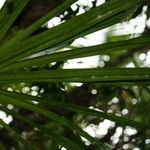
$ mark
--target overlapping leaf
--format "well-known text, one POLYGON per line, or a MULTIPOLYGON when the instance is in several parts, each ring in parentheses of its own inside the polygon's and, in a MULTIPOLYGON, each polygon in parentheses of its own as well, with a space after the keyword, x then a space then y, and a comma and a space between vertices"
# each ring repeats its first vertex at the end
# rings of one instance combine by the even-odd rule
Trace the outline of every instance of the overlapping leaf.
MULTIPOLYGON (((58 15, 64 11, 77 0, 66 0, 64 3, 26 29, 17 33, 14 37, 5 43, 0 48, 0 63, 0 84, 16 83, 21 82, 36 82, 34 81, 43 82, 99 82, 102 84, 130 84, 137 85, 135 84, 150 85, 150 68, 117 68, 89 69, 65 69, 46 71, 38 71, 34 72, 18 71, 24 67, 41 66, 51 62, 64 61, 70 59, 96 55, 112 53, 116 50, 118 51, 122 50, 138 48, 149 46, 150 38, 148 37, 142 37, 121 41, 107 43, 95 46, 74 49, 67 51, 54 53, 29 59, 22 59, 49 48, 50 49, 55 47, 57 51, 59 46, 66 45, 77 38, 88 34, 98 30, 103 29, 120 22, 131 14, 141 5, 142 1, 140 0, 111 0, 81 15, 75 17, 59 25, 32 37, 32 33, 54 16, 58 15)), ((84 149, 84 146, 77 143, 68 138, 59 136, 50 131, 47 127, 40 125, 32 120, 30 120, 26 117, 22 118, 23 117, 14 111, 6 108, 5 105, 10 104, 14 105, 17 108, 23 108, 35 112, 52 120, 74 131, 91 142, 97 145, 99 149, 105 149, 109 148, 104 144, 89 135, 74 123, 69 120, 65 117, 54 113, 44 107, 46 103, 50 107, 56 106, 78 113, 82 113, 86 115, 91 115, 102 118, 111 120, 121 125, 127 125, 145 130, 149 129, 149 125, 145 125, 125 118, 119 117, 105 113, 74 105, 65 103, 59 103, 55 101, 49 101, 45 99, 17 93, 9 92, 2 90, 0 92, 0 102, 1 104, 0 109, 2 110, 23 122, 29 124, 33 127, 37 127, 42 133, 46 134, 60 145, 61 145, 68 149, 84 149), (39 105, 32 103, 32 101, 37 101, 39 105)), ((28 2, 27 0, 21 0, 23 1, 16 0, 14 4, 13 12, 10 15, 7 11, 7 5, 5 4, 0 13, 0 39, 2 39, 20 13, 28 2)), ((6 129, 19 142, 20 142, 29 149, 31 148, 26 140, 22 138, 19 134, 2 120, 0 120, 0 125, 6 129)), ((0 143, 1 150, 4 146, 0 143)))

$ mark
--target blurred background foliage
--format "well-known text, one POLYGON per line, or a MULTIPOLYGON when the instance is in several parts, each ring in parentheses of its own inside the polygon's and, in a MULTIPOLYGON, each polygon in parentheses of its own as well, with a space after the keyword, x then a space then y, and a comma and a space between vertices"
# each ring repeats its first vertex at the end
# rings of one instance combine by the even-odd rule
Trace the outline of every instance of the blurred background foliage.
MULTIPOLYGON (((117 85, 104 85, 100 83, 70 83, 38 82, 34 82, 32 83, 4 84, 0 87, 9 91, 15 91, 21 93, 47 98, 59 102, 65 102, 70 103, 113 114, 131 119, 144 124, 150 124, 150 86, 138 85, 138 86, 115 84, 117 85)), ((100 117, 89 116, 79 113, 71 112, 56 106, 55 107, 51 107, 45 104, 46 108, 60 115, 62 115, 73 121, 80 126, 91 135, 101 141, 110 145, 111 149, 118 150, 122 149, 145 150, 150 149, 150 130, 142 130, 133 128, 125 125, 121 126, 114 122, 106 119, 98 118, 100 117)), ((47 70, 52 70, 60 68, 66 68, 69 63, 71 67, 76 67, 77 63, 80 66, 85 63, 87 67, 93 67, 92 64, 95 59, 97 60, 94 66, 98 68, 121 67, 149 67, 150 63, 150 55, 149 46, 141 49, 124 49, 124 51, 120 51, 103 55, 98 55, 92 59, 89 59, 89 63, 83 61, 85 59, 76 59, 74 64, 68 61, 62 61, 48 64, 42 67, 47 70)), ((150 22, 149 18, 150 12, 149 5, 150 7, 149 1, 145 1, 141 7, 135 11, 133 15, 128 18, 123 22, 108 28, 96 35, 99 36, 103 39, 101 43, 128 39, 142 35, 150 35, 150 22), (141 26, 140 22, 137 22, 138 18, 145 19, 141 26), (132 27, 131 28, 133 21, 137 23, 132 27), (133 27, 133 31, 129 30, 133 27)), ((18 30, 25 28, 32 24, 36 20, 43 16, 48 12, 63 2, 63 0, 51 0, 49 1, 35 0, 29 2, 25 8, 13 24, 1 42, 4 42, 11 38, 18 30)), ((1 111, 1 118, 8 124, 15 129, 27 140, 31 142, 35 149, 59 149, 63 150, 63 147, 59 146, 46 135, 41 133, 35 126, 35 128, 1 111)), ((90 143, 89 141, 84 138, 80 138, 75 132, 69 130, 65 127, 34 112, 24 109, 19 109, 10 104, 5 106, 6 107, 43 125, 49 128, 56 134, 71 138, 74 141, 79 141, 79 143, 85 142, 87 146, 87 150, 92 150, 96 149, 95 145, 90 143)), ((85 1, 79 0, 79 1, 60 15, 51 20, 35 32, 33 34, 35 35, 44 31, 48 28, 59 24, 73 17, 91 9, 99 5, 103 2, 99 0, 91 0, 85 1)), ((22 149, 15 139, 11 138, 9 131, 1 127, 0 132, 0 140, 6 149, 22 149)), ((79 39, 66 45, 66 49, 76 48, 84 46, 84 40, 88 42, 88 36, 86 36, 81 39, 79 39)), ((11 13, 14 4, 8 1, 9 13, 11 13)), ((34 66, 27 71, 36 71, 42 69, 34 66)), ((64 48, 60 48, 59 51, 65 50, 64 48)), ((44 53, 50 53, 47 49, 44 53)), ((39 55, 44 55, 41 52, 39 55)))

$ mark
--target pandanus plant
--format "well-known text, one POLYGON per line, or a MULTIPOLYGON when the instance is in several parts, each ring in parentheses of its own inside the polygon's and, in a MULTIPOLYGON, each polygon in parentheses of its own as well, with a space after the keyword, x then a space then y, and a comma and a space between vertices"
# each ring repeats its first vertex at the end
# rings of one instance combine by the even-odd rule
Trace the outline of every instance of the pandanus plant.
MULTIPOLYGON (((57 67, 46 69, 47 64, 63 62, 73 59, 105 54, 109 54, 126 50, 134 51, 136 49, 140 49, 148 47, 150 42, 150 37, 147 35, 140 35, 127 39, 108 42, 99 45, 76 48, 72 47, 68 50, 60 51, 60 49, 67 47, 76 39, 92 33, 112 26, 118 23, 132 19, 144 5, 149 5, 149 1, 139 0, 109 0, 99 6, 93 8, 80 15, 74 15, 69 18, 58 25, 51 28, 43 28, 43 31, 40 30, 42 26, 55 16, 59 16, 78 0, 70 0, 60 1, 52 7, 52 11, 47 5, 48 3, 42 7, 42 4, 35 2, 29 7, 29 0, 12 0, 10 1, 6 1, 0 11, 0 89, 0 109, 4 112, 23 124, 26 124, 31 127, 30 130, 35 130, 38 134, 40 140, 38 144, 43 143, 42 138, 45 138, 45 145, 49 142, 47 147, 43 145, 43 149, 58 149, 62 147, 76 150, 88 149, 88 147, 83 141, 81 137, 83 137, 89 141, 97 149, 111 149, 110 145, 104 141, 93 137, 83 130, 79 123, 76 122, 66 115, 64 115, 66 111, 70 112, 83 114, 86 116, 95 116, 96 118, 107 119, 113 121, 119 125, 124 126, 130 126, 143 131, 150 129, 150 125, 127 118, 118 116, 102 111, 93 110, 85 106, 78 105, 75 103, 70 103, 66 101, 55 100, 50 97, 43 97, 42 95, 34 96, 20 92, 17 92, 20 90, 6 90, 12 85, 16 87, 22 83, 30 85, 34 83, 68 83, 72 82, 91 83, 98 83, 102 85, 117 85, 124 86, 141 85, 147 87, 150 83, 150 69, 147 67, 137 67, 133 68, 117 67, 92 68, 74 69, 64 69, 61 67, 57 67), (49 124, 49 122, 53 122, 60 127, 58 127, 59 132, 53 129, 49 124), (38 55, 39 52, 43 52, 48 49, 49 53, 38 55), (40 14, 37 14, 37 10, 42 10, 40 14), (21 113, 22 110, 27 111, 25 114, 21 113), (39 117, 45 119, 39 122, 39 117), (24 16, 19 23, 20 16, 24 16), (37 9, 33 9, 35 5, 37 5, 37 9), (34 118, 30 116, 30 114, 34 114, 34 118), (12 106, 11 108, 7 106, 12 106)), ((7 124, 3 119, 0 120, 1 130, 1 140, 0 145, 1 149, 9 148, 26 149, 41 149, 30 141, 18 127, 7 124), (15 144, 10 146, 5 144, 12 138, 15 144), (9 140, 4 142, 3 139, 4 137, 9 140), (7 138, 5 134, 7 131, 7 138)))

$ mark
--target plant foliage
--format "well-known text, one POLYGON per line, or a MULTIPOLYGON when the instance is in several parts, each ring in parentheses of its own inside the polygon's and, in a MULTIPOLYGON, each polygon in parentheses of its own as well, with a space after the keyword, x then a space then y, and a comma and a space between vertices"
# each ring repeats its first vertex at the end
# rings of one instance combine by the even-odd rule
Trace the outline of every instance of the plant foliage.
POLYGON ((150 129, 150 119, 146 121, 139 120, 137 121, 131 118, 124 117, 111 114, 106 111, 98 111, 90 108, 86 105, 81 105, 76 102, 70 103, 69 101, 63 100, 62 91, 55 87, 60 84, 60 87, 71 82, 80 82, 86 84, 99 84, 104 87, 113 86, 118 86, 122 87, 127 86, 140 86, 147 88, 150 84, 150 69, 147 67, 141 67, 130 68, 111 66, 112 67, 96 68, 70 69, 64 69, 60 66, 66 61, 72 59, 105 54, 114 56, 116 52, 120 54, 126 50, 133 51, 136 49, 148 48, 150 41, 150 36, 142 34, 137 37, 130 38, 114 41, 109 41, 98 45, 78 48, 74 47, 69 50, 59 51, 61 49, 67 47, 76 39, 97 31, 107 28, 124 21, 129 20, 138 15, 143 5, 147 5, 149 2, 145 0, 109 0, 99 6, 94 7, 82 14, 78 15, 72 15, 69 19, 65 20, 60 24, 49 29, 47 27, 43 32, 38 32, 45 23, 54 17, 59 15, 70 8, 71 5, 78 0, 67 0, 63 1, 55 8, 42 17, 38 18, 36 22, 25 28, 20 28, 16 22, 22 11, 26 10, 30 2, 27 0, 12 0, 8 2, 7 0, 0 11, 0 89, 0 109, 8 115, 11 115, 16 122, 17 126, 5 123, 3 119, 0 120, 1 130, 1 139, 5 138, 4 135, 6 132, 6 139, 12 141, 9 147, 4 140, 1 140, 0 145, 1 149, 7 149, 15 147, 17 149, 38 149, 42 148, 47 149, 61 149, 61 147, 68 149, 81 150, 87 149, 90 147, 85 144, 81 138, 82 137, 88 140, 95 149, 112 149, 108 142, 92 137, 82 129, 81 122, 75 121, 71 118, 72 114, 81 114, 84 116, 91 116, 99 119, 107 119, 115 122, 116 124, 124 127, 129 126, 145 133, 150 129), (21 88, 21 83, 29 86, 37 85, 53 91, 55 96, 51 96, 40 94, 37 96, 32 96, 28 94, 23 94, 19 88, 21 88), (17 122, 22 123, 21 128, 25 124, 31 128, 24 129, 24 133, 17 125, 17 122), (36 133, 35 141, 26 136, 26 132, 31 134, 36 133), (6 90, 10 87, 13 87, 11 91, 6 90), (55 62, 54 69, 52 65, 48 65, 55 62), (44 53, 48 48, 49 54, 44 53), (43 52, 43 55, 38 55, 39 52, 43 52), (40 142, 46 145, 40 146, 40 142), (11 110, 8 106, 12 106, 11 110))

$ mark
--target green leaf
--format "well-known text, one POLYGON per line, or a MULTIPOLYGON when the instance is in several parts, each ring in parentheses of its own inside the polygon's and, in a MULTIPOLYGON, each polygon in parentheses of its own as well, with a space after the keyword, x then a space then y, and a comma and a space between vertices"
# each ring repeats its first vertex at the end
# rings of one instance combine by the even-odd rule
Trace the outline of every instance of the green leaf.
MULTIPOLYGON (((114 42, 110 42, 99 45, 86 47, 74 49, 71 50, 54 53, 47 55, 41 56, 34 58, 24 60, 17 62, 13 64, 8 67, 6 67, 0 72, 5 71, 16 70, 21 68, 35 66, 39 66, 47 64, 51 62, 64 61, 70 59, 79 58, 84 57, 97 55, 102 54, 109 54, 114 52, 123 50, 128 49, 132 49, 130 50, 137 48, 144 47, 149 45, 150 39, 147 35, 146 37, 140 37, 127 40, 118 41, 114 42)), ((6 62, 7 65, 10 65, 8 64, 10 63, 6 62)))
MULTIPOLYGON (((149 36, 138 35, 140 37, 127 40, 120 40, 113 42, 109 42, 99 45, 73 49, 68 51, 53 53, 48 55, 40 56, 36 58, 27 57, 39 52, 43 52, 48 48, 51 53, 54 48, 55 51, 68 45, 76 39, 99 30, 101 30, 131 18, 134 12, 143 7, 144 3, 142 0, 110 0, 99 6, 91 9, 85 13, 72 18, 62 23, 61 24, 36 35, 31 34, 39 28, 50 19, 60 14, 69 8, 71 4, 72 4, 78 0, 67 0, 56 8, 30 26, 23 30, 16 32, 14 36, 9 40, 3 39, 8 32, 8 35, 13 23, 19 15, 28 2, 28 0, 12 0, 6 2, 0 12, 0 38, 1 42, 0 51, 0 82, 1 86, 0 95, 0 109, 20 121, 28 124, 32 127, 35 127, 39 129, 41 133, 52 139, 57 145, 55 149, 60 145, 68 149, 85 149, 86 146, 81 142, 80 144, 77 142, 67 138, 64 136, 55 134, 51 129, 32 120, 25 116, 23 116, 12 110, 7 109, 5 105, 12 104, 15 111, 17 108, 29 110, 47 118, 59 124, 66 127, 73 132, 77 133, 78 137, 84 137, 93 144, 97 145, 98 149, 110 149, 104 143, 92 137, 72 121, 65 117, 52 112, 48 109, 58 106, 57 107, 65 109, 72 112, 95 116, 101 118, 111 120, 122 126, 129 126, 137 128, 141 131, 144 131, 150 128, 149 122, 146 120, 137 122, 124 117, 120 117, 104 112, 100 112, 72 104, 59 102, 55 100, 48 99, 41 97, 35 97, 28 95, 2 90, 2 88, 6 89, 11 82, 15 86, 21 82, 29 83, 40 82, 85 82, 97 82, 95 83, 114 85, 139 85, 150 86, 150 68, 107 68, 85 69, 67 69, 32 71, 20 71, 19 69, 23 70, 24 67, 30 67, 35 66, 39 67, 51 62, 65 61, 69 59, 79 58, 103 54, 111 54, 116 51, 121 54, 121 50, 131 50, 148 47, 150 40, 149 36), (146 122, 149 124, 144 124, 139 122, 146 122)), ((0 126, 6 129, 11 136, 18 142, 18 147, 24 145, 26 149, 33 149, 32 145, 26 140, 16 131, 1 119, 0 122, 0 126)), ((148 91, 146 96, 141 96, 141 99, 146 97, 148 99, 149 94, 148 91)), ((0 149, 5 149, 2 142, 0 144, 0 149)), ((143 90, 139 89, 140 93, 143 90)))
MULTIPOLYGON (((0 40, 2 39, 8 30, 11 26, 12 24, 23 9, 29 1, 30 0, 20 0, 22 1, 18 0, 14 0, 16 1, 12 1, 11 4, 12 6, 10 7, 13 7, 13 11, 9 13, 5 14, 5 17, 2 17, 0 24, 0 40)), ((0 16, 3 16, 4 11, 3 10, 3 8, 0 12, 0 16)), ((9 5, 5 4, 7 5, 3 5, 7 7, 9 5)), ((9 8, 5 8, 4 10, 7 9, 8 9, 9 12, 9 8)))
POLYGON ((27 149, 31 149, 32 145, 31 147, 30 144, 26 141, 24 141, 26 140, 22 138, 19 133, 18 133, 8 125, 1 119, 0 120, 0 125, 6 129, 6 131, 7 129, 9 133, 17 142, 21 142, 27 149))
POLYGON ((37 82, 35 81, 42 82, 91 82, 110 83, 118 83, 122 82, 141 83, 149 84, 150 80, 150 68, 98 68, 94 69, 62 69, 46 71, 42 71, 24 72, 18 72, 12 73, 6 72, 6 73, 0 73, 0 83, 7 83, 30 82, 37 82), (6 74, 7 73, 7 76, 6 75, 6 74))
POLYGON ((138 4, 138 1, 132 0, 130 2, 126 3, 125 4, 123 0, 119 1, 118 0, 114 1, 111 1, 93 9, 81 15, 75 17, 65 22, 60 25, 53 28, 38 35, 32 37, 26 40, 21 43, 16 43, 14 42, 11 46, 7 45, 0 48, 1 55, 0 58, 1 62, 5 61, 15 56, 17 59, 22 58, 35 53, 43 50, 47 48, 50 48, 59 44, 63 42, 69 41, 75 38, 76 38, 77 35, 81 34, 90 28, 91 28, 99 23, 103 23, 103 21, 108 20, 122 12, 133 7, 136 4, 138 4))
POLYGON ((51 130, 52 129, 49 129, 45 127, 40 125, 41 124, 36 123, 32 120, 29 120, 27 117, 19 115, 19 114, 14 111, 8 109, 2 106, 0 106, 0 109, 10 115, 11 115, 17 119, 19 119, 21 121, 39 129, 42 134, 44 133, 45 134, 49 137, 51 137, 54 141, 58 143, 58 145, 60 144, 66 148, 68 149, 72 149, 71 148, 75 150, 83 150, 83 147, 82 147, 70 139, 68 139, 62 136, 54 134, 51 130))
POLYGON ((9 97, 5 95, 0 94, 0 103, 3 104, 11 104, 16 106, 20 108, 24 108, 28 110, 30 110, 34 112, 36 112, 50 119, 52 119, 52 120, 65 126, 72 130, 76 131, 81 136, 85 137, 86 139, 92 142, 92 143, 97 145, 100 149, 103 149, 108 148, 104 144, 98 141, 94 138, 89 135, 89 134, 84 131, 79 127, 72 122, 70 121, 66 118, 62 116, 60 116, 50 111, 46 110, 43 108, 39 106, 37 106, 33 104, 29 103, 25 101, 20 101, 20 100, 15 98, 9 97))
POLYGON ((149 129, 150 127, 150 125, 145 125, 141 123, 139 123, 135 121, 130 120, 126 118, 120 117, 110 114, 103 112, 101 112, 93 110, 87 108, 72 104, 66 103, 61 103, 54 100, 46 99, 42 97, 36 97, 24 94, 14 92, 10 92, 6 91, 2 90, 4 91, 0 91, 0 95, 1 94, 14 98, 19 99, 20 101, 24 100, 28 102, 30 102, 35 101, 40 103, 40 105, 43 105, 53 107, 58 106, 56 107, 64 108, 70 111, 72 111, 78 113, 82 113, 86 115, 91 115, 103 118, 108 119, 115 122, 120 125, 126 126, 137 127, 135 128, 149 129))

